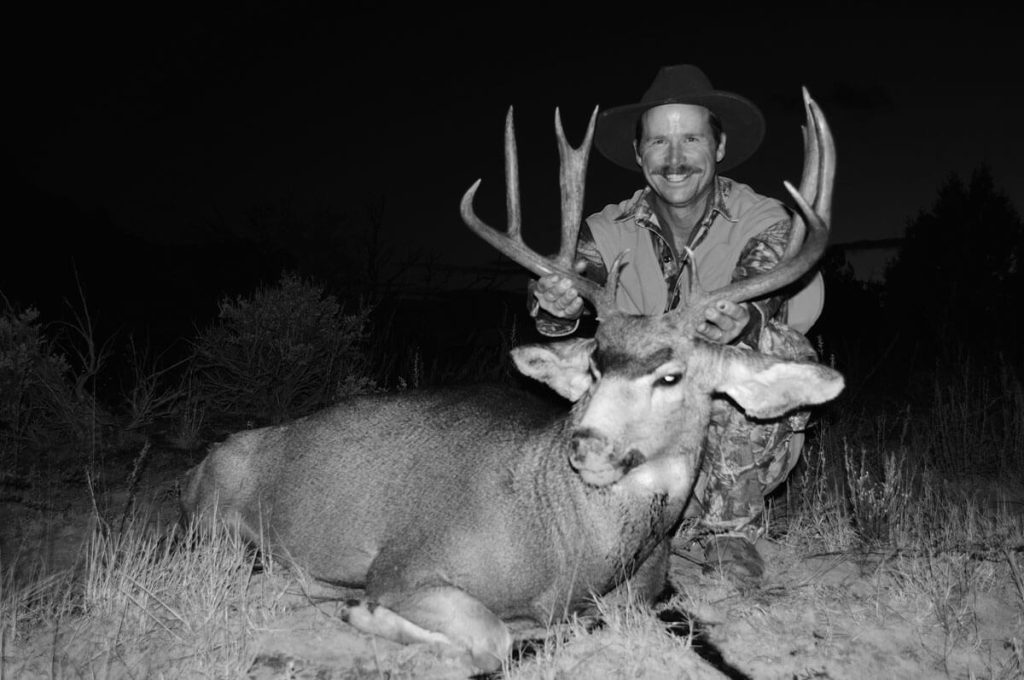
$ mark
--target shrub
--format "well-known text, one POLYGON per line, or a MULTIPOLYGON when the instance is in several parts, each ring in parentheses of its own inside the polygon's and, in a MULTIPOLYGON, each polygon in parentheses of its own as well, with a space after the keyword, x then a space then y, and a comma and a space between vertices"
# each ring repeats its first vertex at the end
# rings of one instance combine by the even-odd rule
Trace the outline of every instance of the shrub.
POLYGON ((88 428, 88 405, 79 402, 69 384, 70 368, 64 357, 57 352, 40 329, 38 309, 30 308, 19 313, 6 305, 0 312, 0 445, 5 450, 18 452, 24 445, 47 446, 84 437, 88 428))
POLYGON ((186 359, 160 367, 160 357, 153 357, 148 344, 138 345, 130 335, 127 346, 128 369, 131 375, 121 387, 121 401, 125 416, 122 428, 127 431, 140 430, 151 425, 157 420, 178 414, 183 409, 188 396, 186 389, 188 383, 180 377, 175 381, 172 373, 188 360, 186 359))
POLYGON ((286 272, 276 286, 260 289, 248 297, 226 298, 221 302, 218 321, 201 333, 196 346, 195 367, 199 396, 207 412, 272 423, 307 414, 341 397, 369 387, 365 346, 368 309, 346 315, 334 296, 325 294, 321 286, 286 272))

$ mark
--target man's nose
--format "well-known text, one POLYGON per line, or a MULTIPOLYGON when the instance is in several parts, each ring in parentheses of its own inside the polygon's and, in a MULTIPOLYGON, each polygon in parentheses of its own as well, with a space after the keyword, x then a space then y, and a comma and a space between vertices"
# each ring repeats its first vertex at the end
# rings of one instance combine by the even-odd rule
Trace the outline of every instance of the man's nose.
POLYGON ((677 142, 669 143, 668 156, 668 162, 672 165, 676 165, 680 164, 685 160, 684 155, 683 145, 677 142))

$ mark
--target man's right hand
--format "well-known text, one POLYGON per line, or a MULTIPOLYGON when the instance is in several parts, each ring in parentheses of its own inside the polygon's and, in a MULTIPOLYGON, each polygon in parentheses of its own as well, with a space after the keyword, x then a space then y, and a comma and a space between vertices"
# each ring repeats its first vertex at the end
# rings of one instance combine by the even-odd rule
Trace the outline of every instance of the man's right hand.
MULTIPOLYGON (((538 301, 540 308, 552 315, 560 318, 575 319, 579 317, 583 309, 583 300, 580 296, 571 279, 557 274, 551 274, 538 279, 535 287, 534 294, 538 301)), ((574 266, 577 272, 582 273, 586 267, 586 262, 580 259, 574 266)))

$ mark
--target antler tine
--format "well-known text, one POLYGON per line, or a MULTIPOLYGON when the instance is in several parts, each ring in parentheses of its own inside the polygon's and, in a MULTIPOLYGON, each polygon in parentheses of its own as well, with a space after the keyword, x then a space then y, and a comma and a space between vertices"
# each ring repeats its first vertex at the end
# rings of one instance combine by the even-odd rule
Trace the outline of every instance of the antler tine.
POLYGON ((812 119, 821 118, 821 113, 816 104, 811 98, 809 92, 806 87, 802 87, 802 93, 807 123, 801 126, 804 142, 805 156, 800 187, 800 191, 809 203, 813 204, 819 192, 819 180, 822 174, 821 162, 822 164, 820 125, 816 126, 811 124, 812 119))
POLYGON ((619 253, 608 270, 606 282, 594 298, 588 298, 594 305, 598 321, 602 321, 614 314, 620 313, 617 303, 617 292, 622 268, 626 263, 625 261, 631 250, 627 249, 619 253))
POLYGON ((557 274, 572 279, 581 296, 597 305, 597 300, 604 298, 601 286, 575 272, 572 263, 582 210, 582 200, 586 166, 596 119, 596 107, 584 141, 579 149, 572 149, 565 140, 558 114, 556 109, 556 127, 562 160, 561 178, 562 190, 562 235, 560 253, 554 258, 547 258, 526 246, 522 237, 517 154, 512 107, 506 116, 505 135, 507 230, 503 233, 483 222, 475 213, 473 202, 481 180, 474 182, 464 195, 460 203, 460 213, 464 222, 470 229, 500 252, 538 276, 557 274))
POLYGON ((806 104, 808 109, 808 116, 813 116, 817 124, 815 128, 817 145, 822 150, 818 159, 819 176, 823 179, 815 186, 815 201, 807 200, 812 203, 814 212, 821 217, 826 226, 831 224, 832 195, 834 188, 834 179, 836 168, 836 162, 834 142, 829 125, 818 105, 809 95, 804 87, 806 104))
POLYGON ((510 238, 516 241, 522 242, 521 233, 521 207, 519 187, 518 157, 513 118, 513 108, 511 105, 506 113, 505 134, 505 154, 506 196, 507 232, 510 238))
POLYGON ((585 175, 598 111, 598 107, 594 107, 582 144, 577 148, 573 148, 566 139, 558 107, 555 108, 555 127, 559 150, 560 164, 560 187, 562 218, 561 240, 557 263, 572 271, 578 234, 581 225, 584 195, 585 175))
MULTIPOLYGON (((808 202, 813 204, 817 200, 818 190, 818 177, 820 173, 820 146, 818 142, 818 136, 810 126, 806 124, 801 127, 805 156, 800 187, 800 192, 808 202)), ((787 260, 794 256, 799 250, 803 243, 806 233, 806 226, 801 216, 795 215, 793 221, 790 238, 782 259, 787 260)), ((810 121, 812 116, 810 105, 811 99, 806 86, 802 88, 806 120, 810 121)))
MULTIPOLYGON (((770 272, 730 284, 690 301, 686 309, 680 310, 683 314, 719 300, 744 301, 762 297, 795 281, 811 269, 824 252, 828 240, 835 169, 835 148, 830 129, 819 107, 804 89, 805 105, 807 116, 804 176, 801 183, 802 191, 798 191, 788 182, 784 183, 796 202, 807 228, 807 236, 799 240, 799 249, 788 247, 783 260, 770 272)), ((696 311, 689 315, 697 322, 696 311)))
MULTIPOLYGON (((594 107, 584 138, 579 147, 574 149, 566 139, 558 107, 555 111, 555 126, 560 158, 560 190, 562 206, 562 220, 561 241, 557 261, 563 269, 574 271, 573 267, 578 236, 582 223, 585 177, 599 107, 594 107)), ((617 312, 616 295, 621 268, 628 251, 619 254, 609 270, 607 279, 603 287, 596 285, 588 279, 576 275, 572 277, 579 293, 594 305, 599 321, 617 312)))

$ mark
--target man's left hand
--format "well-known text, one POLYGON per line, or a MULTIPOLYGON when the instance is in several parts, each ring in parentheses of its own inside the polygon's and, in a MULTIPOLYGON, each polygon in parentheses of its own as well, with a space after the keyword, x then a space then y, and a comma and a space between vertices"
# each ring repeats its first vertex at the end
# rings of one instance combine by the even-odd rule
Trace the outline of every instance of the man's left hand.
POLYGON ((745 305, 727 301, 718 301, 704 309, 705 321, 699 324, 697 328, 697 334, 704 339, 717 343, 726 344, 731 342, 741 335, 746 328, 750 320, 750 314, 745 305))

